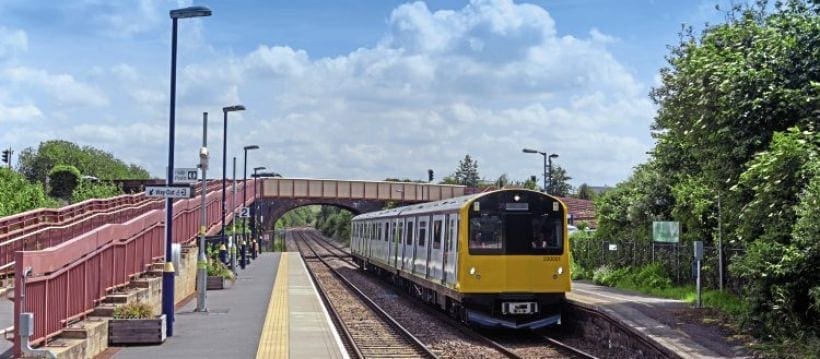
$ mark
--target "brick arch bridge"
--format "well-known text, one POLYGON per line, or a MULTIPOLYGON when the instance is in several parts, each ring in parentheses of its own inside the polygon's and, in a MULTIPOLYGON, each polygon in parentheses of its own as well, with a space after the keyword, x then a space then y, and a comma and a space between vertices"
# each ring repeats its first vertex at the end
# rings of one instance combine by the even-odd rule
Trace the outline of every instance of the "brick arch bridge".
POLYGON ((432 201, 465 195, 466 186, 421 183, 374 181, 325 180, 317 179, 263 178, 258 180, 260 198, 256 200, 259 205, 251 208, 259 210, 262 220, 262 228, 270 230, 278 219, 287 212, 299 207, 309 205, 330 205, 346 209, 355 214, 359 214, 378 210, 384 208, 388 202, 395 202, 400 205, 432 201))

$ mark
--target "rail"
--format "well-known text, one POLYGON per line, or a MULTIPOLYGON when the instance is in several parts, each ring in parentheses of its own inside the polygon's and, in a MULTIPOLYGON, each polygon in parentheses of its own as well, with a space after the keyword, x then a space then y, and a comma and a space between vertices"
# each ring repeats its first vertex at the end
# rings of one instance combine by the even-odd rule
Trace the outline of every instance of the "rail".
MULTIPOLYGON (((106 199, 92 199, 58 209, 38 209, 0 219, 0 275, 12 271, 14 264, 14 253, 18 251, 29 251, 45 249, 54 246, 100 226, 113 223, 122 223, 150 210, 163 209, 163 200, 155 198, 148 198, 141 194, 134 195, 123 195, 106 199)), ((215 180, 207 186, 211 190, 216 189, 220 183, 215 180)))
MULTIPOLYGON (((14 314, 16 328, 20 312, 34 312, 34 334, 31 338, 34 345, 44 342, 62 332, 67 325, 81 319, 90 313, 110 291, 128 284, 130 279, 143 273, 155 262, 164 257, 164 209, 153 209, 123 223, 105 224, 47 249, 36 251, 19 251, 15 253, 15 297, 14 314), (24 279, 22 275, 25 269, 30 267, 32 275, 24 279)), ((173 206, 174 216, 173 242, 186 243, 195 239, 200 227, 200 197, 175 201, 173 206)), ((206 213, 208 233, 218 233, 221 219, 221 190, 209 192, 206 198, 206 213)), ((234 211, 254 198, 254 188, 248 188, 246 200, 239 199, 235 205, 226 212, 226 221, 232 220, 234 211)), ((20 344, 19 338, 15 336, 15 351, 19 353, 20 344)), ((241 197, 243 184, 238 182, 237 193, 241 197)))

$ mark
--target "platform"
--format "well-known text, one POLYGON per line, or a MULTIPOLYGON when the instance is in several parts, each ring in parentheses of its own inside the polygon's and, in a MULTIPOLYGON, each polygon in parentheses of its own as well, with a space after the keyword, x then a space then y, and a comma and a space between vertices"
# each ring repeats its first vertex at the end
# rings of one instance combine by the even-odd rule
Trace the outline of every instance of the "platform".
POLYGON ((240 271, 237 281, 228 289, 208 292, 207 305, 209 313, 197 313, 192 310, 197 306, 195 298, 177 310, 174 334, 161 346, 149 346, 110 348, 102 357, 126 358, 348 358, 347 354, 300 256, 296 253, 263 253, 245 271, 240 271))
POLYGON ((573 281, 572 290, 566 297, 568 302, 583 307, 594 309, 634 329, 636 333, 656 343, 683 358, 711 358, 744 357, 748 355, 742 347, 732 344, 716 328, 681 322, 676 319, 679 314, 694 310, 689 304, 678 300, 651 297, 614 288, 596 285, 590 283, 573 281))

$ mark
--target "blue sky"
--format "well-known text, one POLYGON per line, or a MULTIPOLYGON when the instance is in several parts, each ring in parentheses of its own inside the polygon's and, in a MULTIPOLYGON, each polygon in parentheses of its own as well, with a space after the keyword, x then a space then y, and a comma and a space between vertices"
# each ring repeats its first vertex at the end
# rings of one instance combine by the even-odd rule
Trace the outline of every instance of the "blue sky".
POLYGON ((648 131, 655 109, 648 96, 670 45, 675 43, 682 23, 701 27, 723 20, 713 1, 631 1, 569 0, 514 2, 505 0, 408 2, 394 1, 121 1, 89 0, 50 2, 8 0, 0 2, 0 145, 19 151, 45 140, 59 138, 109 151, 119 158, 142 166, 160 178, 166 165, 170 50, 169 10, 190 5, 207 5, 214 11, 211 18, 181 20, 179 37, 176 167, 194 167, 201 142, 202 112, 209 112, 209 140, 212 156, 211 173, 221 173, 222 107, 241 102, 249 111, 230 115, 228 156, 242 156, 241 147, 254 143, 263 148, 250 154, 248 167, 265 166, 287 176, 348 179, 425 178, 427 168, 435 169, 437 179, 452 172, 467 153, 478 160, 480 174, 490 181, 505 173, 514 180, 541 173, 541 157, 521 153, 521 148, 530 147, 560 154, 556 162, 567 170, 574 184, 612 185, 628 177, 633 166, 644 161, 653 144, 648 131))

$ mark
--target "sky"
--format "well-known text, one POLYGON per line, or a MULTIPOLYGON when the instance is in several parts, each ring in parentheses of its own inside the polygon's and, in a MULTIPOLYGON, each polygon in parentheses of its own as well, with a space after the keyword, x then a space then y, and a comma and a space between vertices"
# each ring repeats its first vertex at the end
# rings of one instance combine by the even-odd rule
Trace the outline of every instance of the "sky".
POLYGON ((427 179, 427 169, 434 169, 436 180, 453 173, 466 154, 477 160, 480 176, 492 182, 503 174, 514 180, 537 175, 540 183, 544 160, 540 155, 521 153, 524 147, 560 155, 552 163, 565 169, 573 185, 613 185, 628 178, 636 165, 645 162, 653 144, 649 129, 657 110, 648 93, 659 84, 659 73, 683 23, 702 30, 704 24, 722 22, 723 14, 714 8, 718 0, 682 1, 646 0, 562 0, 524 1, 495 0, 407 2, 387 0, 215 1, 93 0, 55 1, 0 0, 0 147, 14 149, 14 165, 21 150, 57 138, 110 152, 118 159, 144 167, 155 177, 164 179, 168 163, 171 36, 170 10, 193 5, 206 5, 214 12, 211 17, 180 20, 177 61, 175 167, 196 167, 202 139, 203 111, 208 113, 209 178, 220 177, 222 169, 223 107, 242 103, 248 110, 229 113, 227 137, 228 177, 233 169, 231 157, 237 157, 237 177, 243 177, 244 146, 258 145, 261 149, 248 152, 247 168, 264 166, 287 177, 378 180, 389 178, 427 179))

